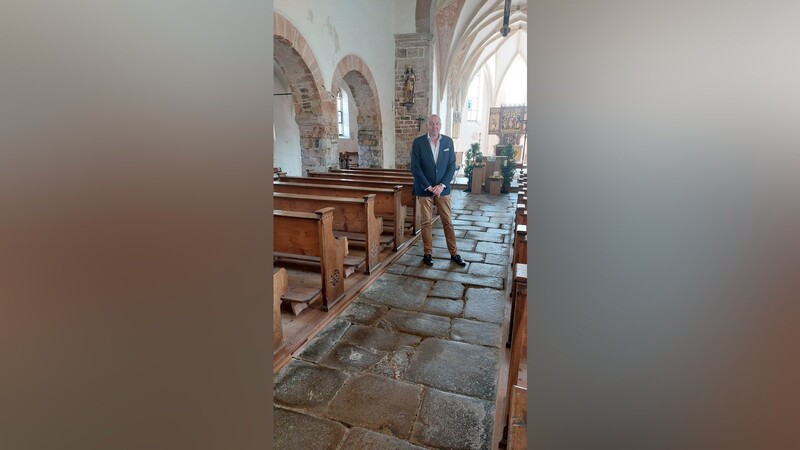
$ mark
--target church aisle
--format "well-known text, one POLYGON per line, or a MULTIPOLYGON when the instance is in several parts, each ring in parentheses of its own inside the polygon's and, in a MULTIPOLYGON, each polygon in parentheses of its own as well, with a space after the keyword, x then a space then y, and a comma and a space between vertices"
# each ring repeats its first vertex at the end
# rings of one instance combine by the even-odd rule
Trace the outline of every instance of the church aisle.
POLYGON ((274 376, 274 449, 491 449, 501 352, 505 350, 502 327, 508 296, 509 253, 513 227, 515 194, 495 195, 475 195, 454 190, 451 201, 459 252, 467 263, 466 268, 451 264, 440 222, 434 224, 434 266, 423 266, 421 240, 397 261, 274 376))

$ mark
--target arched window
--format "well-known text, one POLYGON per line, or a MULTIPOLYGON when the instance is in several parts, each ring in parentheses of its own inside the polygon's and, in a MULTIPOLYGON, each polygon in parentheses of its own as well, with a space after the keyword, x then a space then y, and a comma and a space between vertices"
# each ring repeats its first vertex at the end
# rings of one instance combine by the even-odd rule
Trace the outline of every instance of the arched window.
POLYGON ((473 78, 468 90, 466 103, 465 116, 465 120, 478 121, 478 110, 480 102, 481 82, 481 75, 479 71, 473 78))
POLYGON ((338 133, 339 137, 350 139, 349 118, 348 99, 348 95, 339 88, 337 95, 337 107, 338 129, 338 133))

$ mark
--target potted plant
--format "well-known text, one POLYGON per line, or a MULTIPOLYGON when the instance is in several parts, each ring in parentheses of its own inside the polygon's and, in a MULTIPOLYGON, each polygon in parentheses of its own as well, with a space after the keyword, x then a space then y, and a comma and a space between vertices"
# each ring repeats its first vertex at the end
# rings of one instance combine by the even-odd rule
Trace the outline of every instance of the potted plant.
POLYGON ((516 158, 515 160, 516 153, 511 144, 507 144, 501 151, 501 156, 505 157, 504 163, 501 168, 502 178, 503 176, 502 192, 506 193, 510 192, 510 185, 516 170, 516 158))
POLYGON ((467 185, 466 192, 469 192, 472 184, 472 179, 473 169, 475 164, 480 162, 482 157, 479 147, 479 143, 473 143, 467 151, 465 157, 466 158, 464 171, 465 175, 468 179, 467 185))

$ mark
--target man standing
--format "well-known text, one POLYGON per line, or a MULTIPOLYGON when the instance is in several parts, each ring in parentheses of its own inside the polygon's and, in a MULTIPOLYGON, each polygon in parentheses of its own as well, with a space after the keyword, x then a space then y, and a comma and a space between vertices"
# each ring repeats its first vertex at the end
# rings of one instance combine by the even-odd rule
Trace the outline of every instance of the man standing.
POLYGON ((458 253, 453 225, 452 226, 450 200, 451 184, 455 171, 455 154, 453 142, 450 137, 439 134, 441 126, 440 118, 435 114, 429 116, 426 122, 428 133, 415 139, 412 144, 411 161, 411 171, 414 178, 414 194, 417 198, 421 209, 422 233, 424 252, 423 262, 429 266, 433 266, 432 251, 432 208, 435 203, 441 219, 448 249, 452 261, 462 267, 467 265, 458 253))

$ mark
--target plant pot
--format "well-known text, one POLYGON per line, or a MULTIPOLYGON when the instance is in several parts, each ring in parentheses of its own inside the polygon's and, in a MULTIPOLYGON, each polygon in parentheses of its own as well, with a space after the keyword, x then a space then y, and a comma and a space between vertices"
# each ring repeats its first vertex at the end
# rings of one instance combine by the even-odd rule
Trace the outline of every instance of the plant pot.
POLYGON ((499 195, 501 192, 501 188, 503 183, 502 180, 491 180, 490 178, 489 183, 489 193, 493 195, 499 195))
POLYGON ((509 193, 510 191, 510 182, 503 182, 501 192, 504 193, 509 193))
POLYGON ((478 194, 482 193, 482 183, 484 179, 484 167, 473 167, 472 177, 471 192, 478 194))

